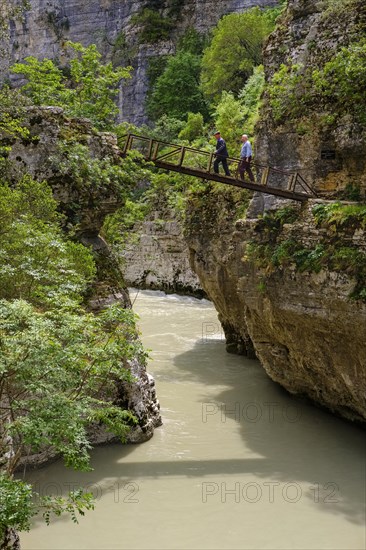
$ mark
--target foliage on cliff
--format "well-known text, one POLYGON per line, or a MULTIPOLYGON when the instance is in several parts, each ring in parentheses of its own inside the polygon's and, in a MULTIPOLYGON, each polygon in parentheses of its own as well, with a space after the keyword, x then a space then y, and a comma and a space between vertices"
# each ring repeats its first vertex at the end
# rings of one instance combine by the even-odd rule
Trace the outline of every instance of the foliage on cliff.
POLYGON ((6 159, 11 149, 11 143, 16 139, 28 140, 29 136, 29 131, 25 125, 25 114, 26 106, 30 104, 20 91, 12 90, 5 85, 0 91, 0 102, 1 106, 0 113, 0 176, 5 174, 6 168, 6 159))
MULTIPOLYGON (((14 3, 9 0, 0 0, 0 40, 6 35, 10 19, 20 19, 25 9, 29 7, 29 0, 21 0, 17 3, 14 3)), ((2 53, 0 49, 0 54, 2 53)))
POLYGON ((137 13, 131 17, 131 21, 138 31, 138 39, 140 43, 152 44, 164 40, 168 40, 175 28, 184 4, 184 0, 166 0, 162 3, 161 0, 146 0, 144 7, 137 13))
POLYGON ((101 55, 94 44, 87 47, 77 43, 68 42, 64 47, 74 54, 70 62, 67 72, 56 66, 55 62, 47 58, 40 61, 33 57, 27 57, 24 63, 16 63, 11 69, 14 73, 24 75, 28 82, 22 87, 22 91, 31 98, 35 105, 48 105, 64 107, 66 113, 75 117, 84 117, 90 119, 97 128, 102 130, 109 129, 115 120, 118 110, 115 101, 117 93, 117 86, 121 78, 130 78, 130 68, 113 69, 112 63, 105 64, 101 63, 101 55))
POLYGON ((220 20, 218 26, 214 29, 211 43, 204 53, 202 61, 202 69, 201 80, 203 90, 206 96, 218 101, 223 91, 231 91, 237 96, 250 76, 252 75, 254 68, 262 63, 262 50, 264 41, 274 28, 273 10, 266 10, 262 12, 259 8, 254 8, 243 13, 227 15, 220 20))
POLYGON ((122 439, 136 420, 130 412, 122 409, 116 403, 116 382, 130 380, 130 372, 122 367, 125 361, 138 357, 143 361, 145 354, 137 337, 133 313, 118 306, 109 307, 99 315, 88 313, 82 306, 85 294, 95 275, 95 266, 91 252, 80 244, 67 240, 60 228, 61 218, 49 187, 26 176, 14 189, 2 182, 0 189, 0 210, 2 222, 0 237, 0 345, 1 349, 0 372, 0 447, 2 451, 0 459, 1 472, 0 491, 4 498, 0 521, 0 540, 8 528, 28 528, 31 515, 39 509, 46 514, 63 509, 74 512, 90 506, 89 497, 71 495, 71 499, 56 503, 51 500, 42 501, 34 508, 31 504, 32 492, 12 477, 21 457, 50 447, 63 457, 67 466, 88 469, 90 446, 88 428, 92 422, 100 423, 122 439), (14 514, 22 494, 23 514, 14 514))
POLYGON ((365 54, 366 6, 362 0, 350 0, 346 2, 327 0, 317 14, 317 31, 316 40, 307 36, 301 49, 305 55, 291 54, 290 44, 294 39, 289 35, 287 18, 291 17, 291 9, 286 15, 272 38, 272 48, 278 43, 279 58, 282 62, 268 70, 268 82, 266 88, 266 98, 272 117, 272 122, 274 126, 306 119, 325 129, 334 129, 343 118, 354 123, 364 125, 366 119, 365 54))
POLYGON ((147 43, 155 43, 160 41, 169 39, 170 34, 174 27, 174 23, 172 19, 164 16, 152 7, 145 7, 138 13, 133 16, 131 20, 132 24, 136 26, 138 29, 139 42, 142 44, 147 43))
POLYGON ((366 301, 366 255, 362 247, 358 246, 355 237, 359 231, 363 232, 366 225, 366 207, 362 205, 349 205, 336 202, 335 203, 315 205, 312 211, 315 226, 319 229, 319 238, 314 242, 305 243, 301 235, 303 230, 301 226, 301 212, 288 207, 270 212, 257 222, 256 231, 259 239, 248 242, 245 259, 253 262, 263 273, 262 284, 274 272, 293 268, 300 272, 309 272, 318 273, 323 270, 332 271, 345 274, 354 280, 353 289, 350 294, 351 299, 366 301), (288 224, 285 232, 284 224, 288 224))
POLYGON ((366 120, 366 40, 362 38, 357 42, 353 42, 346 47, 341 48, 330 61, 326 62, 321 68, 304 67, 298 64, 292 65, 282 65, 273 77, 268 90, 273 116, 276 122, 280 123, 289 118, 293 120, 304 116, 304 109, 308 114, 320 112, 324 121, 335 123, 340 116, 349 115, 358 123, 364 124, 366 120))

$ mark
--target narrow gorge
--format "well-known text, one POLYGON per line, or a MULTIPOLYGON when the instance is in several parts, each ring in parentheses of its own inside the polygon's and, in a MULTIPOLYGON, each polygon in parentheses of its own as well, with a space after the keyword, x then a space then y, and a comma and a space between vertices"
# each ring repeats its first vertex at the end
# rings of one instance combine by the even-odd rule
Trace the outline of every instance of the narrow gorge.
POLYGON ((81 549, 242 549, 363 548, 365 503, 366 339, 366 9, 365 0, 89 0, 0 0, 0 331, 0 501, 0 550, 81 549), (240 176, 251 163, 256 185, 240 176), (218 163, 227 147, 230 172, 218 163), (219 149, 220 131, 226 148, 219 149))
MULTIPOLYGON (((349 112, 336 111, 336 105, 309 104, 307 111, 301 110, 288 120, 275 118, 268 95, 263 98, 260 119, 257 126, 256 159, 260 163, 285 170, 299 171, 305 179, 313 184, 319 199, 312 200, 303 206, 258 192, 250 200, 245 192, 215 191, 210 184, 197 196, 188 201, 184 227, 184 237, 189 250, 190 266, 199 278, 202 288, 215 305, 226 336, 228 350, 259 358, 270 377, 294 394, 305 397, 349 419, 365 423, 365 363, 366 311, 363 299, 358 296, 364 284, 361 265, 351 267, 351 256, 336 261, 337 254, 348 253, 363 259, 366 249, 363 228, 355 217, 343 222, 320 220, 313 212, 330 209, 334 201, 346 198, 348 190, 355 189, 361 198, 366 195, 365 126, 349 112), (244 204, 248 204, 246 219, 238 219, 244 204), (276 264, 270 257, 276 253, 284 255, 276 264), (297 261, 301 251, 305 260, 297 261), (305 259, 313 255, 313 263, 305 259)), ((269 39, 264 52, 264 65, 268 83, 283 64, 301 68, 303 78, 366 30, 365 7, 357 1, 346 16, 341 10, 323 9, 322 2, 290 2, 282 23, 269 39)), ((144 279, 148 257, 161 256, 161 242, 178 241, 175 221, 170 232, 168 225, 160 226, 152 220, 139 227, 140 237, 137 255, 126 254, 126 271, 132 284, 149 288, 181 290, 172 277, 169 285, 164 267, 157 268, 158 273, 144 279), (151 255, 151 242, 157 243, 151 255)), ((184 253, 177 272, 189 274, 184 253)), ((159 220, 165 216, 162 208, 153 215, 159 220)), ((345 200, 344 207, 358 204, 345 200)))

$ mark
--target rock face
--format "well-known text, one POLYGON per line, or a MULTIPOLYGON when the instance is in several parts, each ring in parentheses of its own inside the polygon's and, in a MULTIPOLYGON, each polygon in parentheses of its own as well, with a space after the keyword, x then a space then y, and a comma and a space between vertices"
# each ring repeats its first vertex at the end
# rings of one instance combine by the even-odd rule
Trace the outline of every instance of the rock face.
MULTIPOLYGON (((239 353, 256 354, 270 377, 292 393, 306 397, 349 419, 365 422, 366 418, 366 345, 366 303, 349 299, 357 281, 347 274, 323 269, 318 273, 296 270, 294 263, 285 268, 272 269, 260 267, 247 256, 247 243, 268 244, 269 235, 264 236, 262 220, 240 220, 232 225, 232 202, 223 197, 218 202, 216 198, 205 205, 206 216, 204 228, 200 221, 203 212, 197 211, 196 205, 191 206, 186 225, 186 236, 191 252, 191 265, 198 275, 205 291, 218 310, 232 351, 236 343, 239 353), (208 211, 217 224, 207 224, 208 211)), ((305 247, 315 246, 322 241, 324 230, 316 227, 312 213, 316 201, 310 201, 300 212, 296 222, 284 225, 280 239, 282 243, 290 238, 305 247)), ((348 240, 361 252, 366 253, 366 237, 357 230, 349 235, 348 240)))
MULTIPOLYGON (((318 195, 324 197, 341 197, 346 185, 358 186, 362 197, 366 195, 366 169, 365 152, 366 134, 365 125, 356 120, 345 109, 341 112, 327 108, 318 101, 308 105, 304 99, 306 89, 301 89, 301 84, 309 72, 322 67, 339 51, 364 35, 366 31, 366 4, 361 0, 355 0, 346 3, 320 2, 316 0, 289 0, 287 10, 276 30, 270 37, 264 51, 264 65, 267 84, 271 84, 273 75, 283 64, 289 67, 299 65, 304 78, 298 86, 298 102, 305 101, 301 113, 295 117, 288 117, 284 120, 276 121, 270 104, 268 94, 264 94, 260 119, 256 132, 256 162, 282 169, 299 172, 315 189, 318 195)), ((266 195, 263 200, 257 200, 249 212, 254 217, 279 204, 277 199, 266 195)))
MULTIPOLYGON (((30 174, 36 179, 48 181, 52 187, 61 212, 65 215, 65 230, 74 229, 77 237, 83 244, 92 248, 96 260, 97 272, 97 279, 89 297, 89 307, 96 312, 107 305, 117 301, 125 307, 131 307, 129 295, 118 263, 106 243, 99 235, 105 216, 123 205, 113 185, 102 187, 82 185, 74 180, 71 172, 62 170, 63 158, 59 148, 60 140, 71 140, 86 145, 92 158, 108 159, 110 163, 121 163, 115 138, 112 134, 95 132, 88 121, 71 119, 64 116, 62 108, 34 108, 29 111, 27 125, 30 132, 30 139, 14 141, 9 158, 10 176, 14 178, 24 171, 30 174)), ((116 401, 133 411, 139 421, 137 427, 132 429, 129 436, 129 442, 143 442, 153 435, 154 428, 162 424, 153 379, 146 371, 145 365, 134 360, 125 367, 129 367, 137 381, 130 384, 125 384, 116 390, 116 401)), ((111 438, 95 429, 92 440, 99 443, 111 438)))
POLYGON ((159 212, 155 211, 147 220, 136 225, 123 252, 122 258, 124 265, 123 269, 126 285, 139 288, 161 290, 167 293, 178 293, 200 297, 204 297, 204 292, 201 287, 197 276, 192 270, 189 264, 189 256, 188 247, 183 237, 183 229, 181 221, 176 218, 160 219, 159 212))
MULTIPOLYGON (((271 250, 275 230, 266 228, 262 214, 292 204, 261 193, 254 194, 245 219, 233 223, 236 207, 225 190, 220 197, 208 195, 203 203, 192 200, 186 217, 185 234, 189 246, 191 264, 208 296, 215 303, 227 336, 230 350, 257 356, 271 378, 293 393, 304 396, 346 418, 365 423, 366 417, 365 397, 366 393, 366 306, 364 301, 349 298, 359 284, 351 274, 350 265, 336 270, 324 264, 321 271, 295 267, 295 261, 289 258, 287 264, 265 265, 249 254, 250 247, 262 245, 262 251, 271 250)), ((331 124, 322 122, 322 105, 314 105, 295 119, 276 121, 266 93, 257 130, 256 147, 256 160, 264 164, 301 173, 315 188, 320 196, 327 198, 338 196, 348 184, 357 185, 362 197, 366 189, 366 130, 350 114, 339 116, 337 112, 327 114, 336 115, 331 124), (321 154, 326 149, 335 153, 330 159, 321 154)), ((264 60, 267 83, 282 64, 301 64, 305 72, 322 65, 344 46, 364 35, 366 27, 366 3, 352 0, 344 10, 341 4, 311 0, 289 0, 287 11, 279 27, 268 40, 264 60)), ((304 249, 318 251, 317 246, 351 247, 352 254, 364 256, 366 252, 365 227, 354 227, 347 235, 340 229, 327 236, 328 229, 317 226, 313 214, 314 200, 299 208, 297 220, 284 224, 277 238, 279 246, 291 242, 304 249)), ((284 253, 285 248, 278 247, 277 254, 284 253)))
POLYGON ((2 73, 6 76, 9 65, 31 55, 41 59, 46 58, 64 60, 63 44, 69 40, 87 45, 95 43, 105 60, 112 60, 115 65, 129 65, 133 67, 132 79, 121 84, 119 102, 121 118, 138 125, 147 121, 144 104, 149 84, 147 72, 150 58, 174 53, 177 38, 192 26, 200 32, 205 33, 214 26, 222 15, 251 8, 255 6, 267 7, 277 5, 277 0, 223 0, 219 2, 211 0, 192 0, 155 2, 154 0, 132 0, 128 1, 112 0, 30 0, 30 8, 25 14, 23 21, 11 21, 9 29, 9 42, 6 47, 7 52, 4 60, 0 60, 2 64, 2 73), (142 27, 133 22, 133 16, 140 13, 145 7, 159 12, 161 16, 169 19, 173 26, 170 38, 147 43, 140 43, 139 34, 142 27))
POLYGON ((21 550, 20 539, 19 535, 15 530, 11 528, 7 528, 5 533, 4 536, 1 541, 2 545, 2 550, 21 550))

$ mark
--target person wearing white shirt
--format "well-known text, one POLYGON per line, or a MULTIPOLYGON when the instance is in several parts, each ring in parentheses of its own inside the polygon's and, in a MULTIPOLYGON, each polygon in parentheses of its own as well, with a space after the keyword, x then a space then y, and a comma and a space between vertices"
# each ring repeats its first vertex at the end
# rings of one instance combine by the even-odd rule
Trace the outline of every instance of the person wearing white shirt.
POLYGON ((240 178, 244 181, 244 173, 247 172, 251 182, 255 181, 250 165, 252 157, 252 148, 249 140, 247 135, 243 134, 241 138, 242 144, 240 156, 241 160, 239 164, 239 170, 240 178))

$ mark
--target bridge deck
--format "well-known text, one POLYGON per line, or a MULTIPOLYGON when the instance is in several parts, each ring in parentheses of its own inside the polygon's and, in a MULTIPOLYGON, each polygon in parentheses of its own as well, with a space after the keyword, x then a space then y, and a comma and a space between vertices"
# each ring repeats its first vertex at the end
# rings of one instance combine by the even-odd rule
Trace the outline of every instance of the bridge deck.
POLYGON ((185 174, 206 180, 213 181, 237 187, 244 188, 285 198, 300 201, 305 201, 317 195, 298 172, 291 172, 261 165, 257 163, 252 163, 252 169, 256 174, 258 183, 249 182, 247 178, 243 181, 239 176, 239 167, 240 159, 231 157, 227 159, 232 176, 217 174, 213 170, 214 153, 189 147, 164 142, 133 134, 127 134, 121 138, 123 145, 122 152, 123 156, 130 150, 138 150, 147 161, 151 161, 159 168, 185 174))

